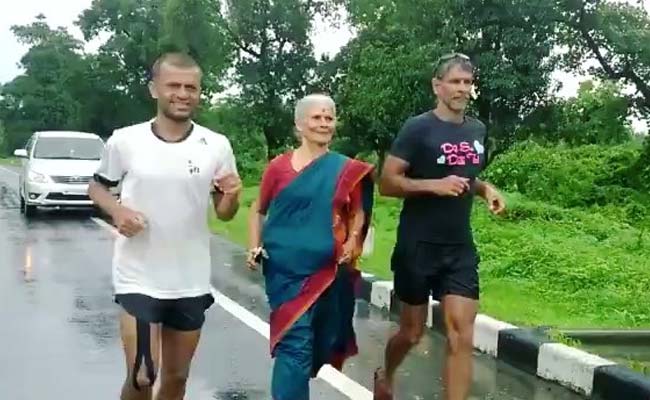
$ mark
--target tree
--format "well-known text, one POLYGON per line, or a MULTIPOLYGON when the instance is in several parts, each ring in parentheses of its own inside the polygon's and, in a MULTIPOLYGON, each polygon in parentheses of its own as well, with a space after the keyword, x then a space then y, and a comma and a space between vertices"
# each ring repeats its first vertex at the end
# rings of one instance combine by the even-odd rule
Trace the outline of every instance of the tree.
MULTIPOLYGON (((90 8, 83 11, 77 23, 83 34, 86 41, 90 41, 101 35, 108 35, 107 41, 98 49, 98 54, 94 57, 92 73, 95 82, 99 84, 97 96, 103 103, 112 105, 113 123, 109 131, 118 126, 143 120, 150 116, 153 106, 147 87, 151 65, 159 53, 159 41, 161 37, 163 0, 122 1, 118 0, 95 0, 90 8)), ((103 114, 103 110, 97 110, 97 114, 103 114)))
POLYGON ((222 89, 220 85, 224 71, 229 67, 231 49, 224 39, 223 25, 220 21, 220 2, 205 0, 146 0, 140 1, 98 0, 82 13, 77 23, 88 41, 107 33, 109 37, 99 50, 98 54, 92 57, 90 74, 96 93, 93 115, 102 132, 109 133, 116 127, 140 121, 150 116, 154 106, 147 87, 150 78, 150 69, 156 58, 164 51, 184 51, 194 56, 204 71, 203 79, 204 99, 210 100, 213 94, 222 89))
POLYGON ((589 72, 602 79, 609 79, 633 85, 637 90, 630 97, 642 115, 650 118, 650 17, 643 7, 638 5, 601 0, 573 0, 566 2, 558 2, 562 24, 563 43, 568 49, 564 57, 565 65, 572 69, 580 70, 580 65, 592 57, 598 61, 597 66, 589 68, 589 72))
MULTIPOLYGON (((341 73, 349 78, 340 80, 342 86, 337 89, 343 93, 353 94, 359 87, 366 91, 362 95, 371 99, 375 106, 366 108, 368 121, 386 121, 385 112, 397 119, 420 112, 425 103, 423 92, 429 91, 434 61, 443 53, 459 51, 470 55, 477 66, 477 90, 479 97, 473 106, 480 119, 488 125, 490 135, 502 149, 514 142, 514 130, 524 117, 542 103, 549 86, 553 66, 551 51, 555 42, 555 15, 552 0, 533 2, 523 0, 399 0, 344 0, 351 22, 360 32, 357 46, 369 47, 363 51, 350 46, 349 51, 367 55, 363 57, 350 57, 352 64, 343 62, 341 73), (374 60, 388 63, 388 69, 379 64, 375 69, 368 69, 374 60)), ((380 152, 386 149, 386 131, 381 138, 375 137, 374 129, 363 130, 358 125, 354 133, 370 135, 366 143, 376 142, 380 152)), ((395 134, 397 124, 393 122, 387 127, 395 134)), ((347 102, 348 106, 361 99, 347 102)))
POLYGON ((293 117, 291 111, 291 105, 310 89, 310 84, 316 64, 309 35, 314 15, 323 10, 325 2, 297 0, 226 0, 227 10, 223 16, 229 39, 238 52, 234 66, 234 83, 240 88, 240 101, 250 113, 249 118, 255 121, 263 133, 267 144, 267 157, 269 158, 281 151, 292 138, 293 117))
POLYGON ((40 14, 32 24, 12 27, 13 32, 19 42, 30 46, 29 50, 21 59, 21 65, 25 72, 2 87, 0 105, 0 118, 5 121, 8 134, 6 145, 11 146, 19 145, 17 141, 34 130, 58 129, 82 129, 86 127, 87 118, 84 112, 83 101, 85 93, 84 80, 87 65, 81 53, 81 43, 75 39, 63 28, 51 29, 44 16, 40 14), (16 140, 10 138, 17 135, 16 140))
POLYGON ((234 47, 227 39, 225 28, 225 23, 222 18, 222 2, 213 0, 167 0, 163 10, 163 28, 161 33, 160 46, 161 51, 165 50, 182 51, 192 55, 202 67, 204 75, 202 84, 205 97, 209 98, 215 93, 223 90, 224 75, 232 60, 234 47))
POLYGON ((534 138, 539 141, 551 143, 565 142, 571 145, 596 144, 605 144, 614 145, 630 141, 632 133, 628 119, 630 112, 630 106, 628 98, 622 94, 620 86, 610 81, 606 81, 599 85, 595 85, 592 81, 587 81, 581 85, 576 97, 568 99, 555 99, 550 103, 530 114, 518 130, 516 135, 518 139, 534 138))
POLYGON ((345 152, 352 156, 365 151, 375 152, 381 165, 386 152, 405 119, 414 114, 430 109, 432 104, 431 85, 431 67, 421 61, 430 59, 437 52, 434 46, 419 46, 405 30, 395 29, 385 33, 363 32, 343 49, 338 60, 341 76, 335 84, 338 88, 334 91, 342 124, 339 130, 339 136, 344 144, 345 152))

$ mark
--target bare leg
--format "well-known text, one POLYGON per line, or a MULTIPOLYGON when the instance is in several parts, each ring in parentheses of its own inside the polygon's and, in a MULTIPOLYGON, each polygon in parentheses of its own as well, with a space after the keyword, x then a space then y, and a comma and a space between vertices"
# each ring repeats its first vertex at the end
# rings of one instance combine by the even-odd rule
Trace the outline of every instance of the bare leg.
POLYGON ((385 398, 389 399, 392 394, 394 375, 397 369, 411 349, 418 344, 424 332, 428 311, 428 304, 414 306, 401 302, 400 325, 398 332, 393 335, 388 342, 385 353, 385 370, 383 375, 378 373, 376 385, 377 385, 378 399, 385 398))
POLYGON ((183 400, 185 393, 187 379, 189 375, 191 362, 200 339, 201 330, 187 331, 179 331, 166 327, 162 327, 162 362, 160 384, 160 389, 156 396, 156 400, 183 400))
MULTIPOLYGON (((124 348, 127 370, 127 376, 122 389, 120 400, 151 400, 152 396, 152 389, 158 369, 159 364, 160 334, 160 326, 157 324, 149 324, 149 348, 151 360, 153 364, 153 371, 151 371, 146 360, 142 358, 135 381, 139 387, 139 391, 134 385, 134 370, 138 353, 138 325, 136 319, 123 310, 120 316, 120 329, 124 348), (154 378, 150 380, 152 373, 154 378)), ((140 337, 141 342, 144 338, 140 337)))
POLYGON ((443 379, 445 384, 445 400, 465 400, 469 394, 472 380, 472 358, 474 323, 478 306, 478 302, 472 299, 454 295, 448 295, 443 298, 442 304, 446 327, 448 348, 443 379))

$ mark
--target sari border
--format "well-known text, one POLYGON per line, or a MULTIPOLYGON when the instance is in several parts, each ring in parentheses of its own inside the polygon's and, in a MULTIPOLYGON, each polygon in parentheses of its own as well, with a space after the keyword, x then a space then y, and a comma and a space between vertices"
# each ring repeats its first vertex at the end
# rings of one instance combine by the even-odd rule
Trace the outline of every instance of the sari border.
POLYGON ((331 284, 336 277, 337 267, 335 263, 332 268, 325 267, 321 269, 315 274, 306 279, 301 290, 295 298, 283 304, 271 313, 270 329, 271 329, 269 342, 272 356, 276 346, 282 339, 286 333, 294 324, 317 300, 322 294, 331 284), (283 313, 289 313, 292 308, 297 308, 295 313, 291 314, 292 316, 286 319, 284 323, 278 320, 283 313), (323 281, 312 290, 313 282, 319 283, 319 281, 323 281), (279 324, 281 326, 277 331, 273 328, 279 324))
MULTIPOLYGON (((344 169, 335 190, 335 194, 334 201, 341 203, 351 192, 374 172, 375 168, 373 165, 359 160, 352 159, 348 161, 349 164, 344 169), (347 179, 349 184, 345 185, 343 181, 347 179)), ((372 215, 372 210, 364 210, 365 216, 364 226, 359 239, 358 245, 356 250, 360 254, 365 240, 372 215)), ((343 243, 336 241, 336 232, 334 232, 336 250, 335 248, 336 258, 340 256, 343 243)), ((356 259, 349 263, 356 271, 356 259)), ((335 206, 334 213, 337 209, 335 206)), ((362 191, 362 196, 364 195, 362 191)))

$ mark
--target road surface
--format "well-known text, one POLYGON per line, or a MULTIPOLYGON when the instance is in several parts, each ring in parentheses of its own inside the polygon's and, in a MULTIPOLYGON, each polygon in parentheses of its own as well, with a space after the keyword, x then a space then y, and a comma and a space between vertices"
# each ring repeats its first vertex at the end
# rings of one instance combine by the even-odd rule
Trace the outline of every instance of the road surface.
MULTIPOLYGON (((4 398, 15 400, 69 399, 117 400, 123 379, 124 363, 118 334, 117 307, 112 301, 110 271, 113 233, 101 221, 84 211, 44 211, 28 222, 19 212, 15 169, 0 166, 0 313, 0 386, 4 398)), ((205 328, 191 373, 187 396, 188 400, 268 400, 271 360, 268 353, 268 310, 259 274, 250 272, 243 267, 243 250, 215 235, 212 242, 213 262, 213 287, 217 302, 208 312, 205 328)), ((342 374, 327 368, 312 384, 312 400, 371 399, 372 371, 380 364, 386 339, 396 325, 381 312, 359 300, 355 320, 361 354, 349 361, 342 374)), ((574 400, 580 397, 556 385, 543 381, 481 354, 476 354, 474 382, 471 399, 574 400)), ((399 371, 396 399, 442 399, 440 375, 445 344, 439 334, 431 333, 425 337, 399 371)))

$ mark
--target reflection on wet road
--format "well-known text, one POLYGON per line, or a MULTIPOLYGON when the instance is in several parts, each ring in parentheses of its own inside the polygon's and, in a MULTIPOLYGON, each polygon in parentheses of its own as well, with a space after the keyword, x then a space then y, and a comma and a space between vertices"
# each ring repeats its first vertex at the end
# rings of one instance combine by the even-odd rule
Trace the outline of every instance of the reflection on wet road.
MULTIPOLYGON (((92 220, 89 212, 42 212, 28 222, 19 214, 15 175, 0 168, 0 334, 0 386, 3 398, 18 400, 63 399, 70 400, 113 400, 118 398, 124 367, 116 318, 118 310, 111 297, 110 263, 112 235, 92 220)), ((210 309, 191 375, 187 399, 268 400, 271 362, 266 339, 242 320, 242 313, 217 304, 210 309)), ((476 355, 473 399, 520 399, 524 400, 579 399, 576 395, 481 355, 476 355)), ((256 317, 267 320, 268 311, 259 274, 243 269, 243 250, 217 237, 213 237, 213 287, 256 317)), ((426 337, 405 363, 399 374, 398 399, 441 399, 440 375, 444 346, 440 336, 433 334, 426 337)), ((352 380, 370 389, 372 371, 381 362, 384 343, 396 324, 363 302, 358 303, 356 323, 361 353, 345 367, 344 373, 352 380)), ((336 400, 349 398, 321 378, 312 384, 312 399, 336 400)))

